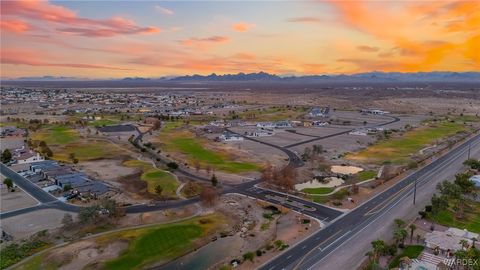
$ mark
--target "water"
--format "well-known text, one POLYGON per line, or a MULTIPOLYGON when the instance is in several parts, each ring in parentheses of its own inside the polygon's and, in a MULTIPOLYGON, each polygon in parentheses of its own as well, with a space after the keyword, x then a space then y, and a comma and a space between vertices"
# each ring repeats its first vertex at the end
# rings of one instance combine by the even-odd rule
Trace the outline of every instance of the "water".
POLYGON ((230 260, 234 253, 240 249, 243 241, 238 234, 237 235, 221 238, 204 246, 197 250, 155 269, 164 270, 180 269, 199 270, 203 270, 208 269, 217 263, 226 259, 230 260))

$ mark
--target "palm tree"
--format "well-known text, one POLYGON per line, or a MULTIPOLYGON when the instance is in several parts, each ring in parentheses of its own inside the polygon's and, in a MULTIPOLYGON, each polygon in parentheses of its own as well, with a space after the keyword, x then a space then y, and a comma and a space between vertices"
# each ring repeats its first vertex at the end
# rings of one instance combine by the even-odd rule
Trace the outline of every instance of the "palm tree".
POLYGON ((472 242, 472 248, 476 248, 476 243, 477 239, 474 237, 471 238, 472 242))
POLYGON ((463 250, 466 250, 466 247, 468 247, 468 241, 464 239, 461 239, 459 242, 459 243, 462 247, 463 250))
POLYGON ((380 255, 385 249, 385 245, 384 241, 379 239, 380 240, 376 240, 371 243, 373 248, 374 254, 374 263, 375 263, 377 259, 380 255))
POLYGON ((414 231, 416 230, 416 226, 415 224, 411 224, 409 225, 410 231, 410 242, 414 241, 413 240, 414 231))
POLYGON ((401 219, 395 219, 394 222, 398 228, 401 228, 405 226, 405 221, 404 221, 401 219))

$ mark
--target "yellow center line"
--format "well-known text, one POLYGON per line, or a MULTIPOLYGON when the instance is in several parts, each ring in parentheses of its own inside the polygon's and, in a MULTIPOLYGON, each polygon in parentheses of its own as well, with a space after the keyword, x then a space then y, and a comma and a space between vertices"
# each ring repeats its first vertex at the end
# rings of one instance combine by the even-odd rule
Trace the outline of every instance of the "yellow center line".
POLYGON ((371 215, 377 213, 383 209, 392 201, 397 197, 406 189, 415 183, 412 182, 398 191, 392 195, 391 195, 389 199, 377 205, 369 211, 368 212, 364 214, 364 216, 371 215), (377 210, 378 207, 380 207, 381 208, 377 210))

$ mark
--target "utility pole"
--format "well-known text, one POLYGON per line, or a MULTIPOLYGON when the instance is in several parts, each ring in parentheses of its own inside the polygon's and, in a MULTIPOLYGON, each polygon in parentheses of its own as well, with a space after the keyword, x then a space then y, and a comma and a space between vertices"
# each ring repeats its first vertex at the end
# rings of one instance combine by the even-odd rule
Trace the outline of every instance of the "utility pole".
POLYGON ((415 178, 414 183, 414 192, 413 203, 415 206, 416 200, 416 196, 417 182, 417 178, 415 178))
POLYGON ((470 159, 471 147, 471 142, 469 143, 468 154, 468 158, 466 159, 470 159))

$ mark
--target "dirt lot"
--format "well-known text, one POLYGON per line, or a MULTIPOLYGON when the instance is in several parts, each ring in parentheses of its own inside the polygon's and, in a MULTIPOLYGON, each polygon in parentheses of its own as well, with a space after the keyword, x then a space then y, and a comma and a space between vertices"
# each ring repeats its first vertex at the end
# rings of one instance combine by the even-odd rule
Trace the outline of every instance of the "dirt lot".
MULTIPOLYGON (((48 230, 56 228, 62 226, 61 221, 63 217, 66 212, 60 210, 50 209, 45 209, 23 214, 18 216, 5 219, 2 219, 2 228, 9 234, 13 236, 14 240, 22 239, 27 237, 39 231, 44 230, 48 230)), ((75 219, 77 214, 70 213, 75 219)))
POLYGON ((7 188, 3 183, 5 177, 2 175, 0 175, 0 199, 1 197, 0 206, 0 212, 6 212, 18 209, 26 208, 27 207, 36 205, 38 202, 32 197, 21 189, 17 187, 14 192, 10 192, 7 188))

